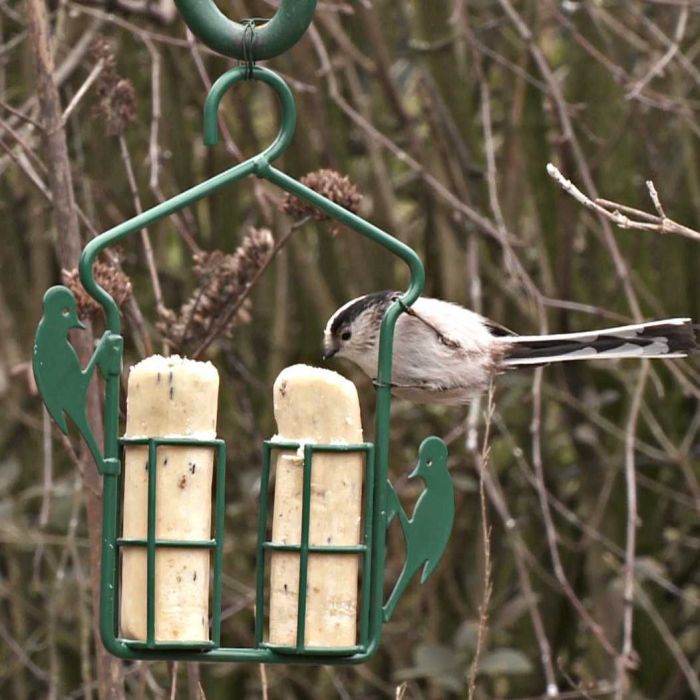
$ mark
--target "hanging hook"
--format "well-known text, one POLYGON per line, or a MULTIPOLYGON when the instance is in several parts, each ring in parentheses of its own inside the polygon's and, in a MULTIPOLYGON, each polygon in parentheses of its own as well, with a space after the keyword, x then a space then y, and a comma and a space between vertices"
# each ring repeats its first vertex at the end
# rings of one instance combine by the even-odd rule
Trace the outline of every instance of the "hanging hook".
POLYGON ((218 123, 218 113, 219 105, 224 94, 231 86, 241 81, 250 79, 259 80, 271 86, 278 95, 281 110, 280 129, 275 140, 260 156, 271 162, 280 156, 286 149, 293 138, 296 122, 296 107, 293 95, 287 84, 279 75, 263 67, 245 65, 235 68, 222 75, 213 85, 205 101, 203 112, 203 125, 204 141, 206 145, 213 145, 217 143, 219 138, 218 123))
MULTIPOLYGON (((246 25, 230 20, 220 12, 213 0, 174 0, 185 22, 194 34, 210 48, 224 55, 246 61, 245 35, 246 25)), ((299 40, 311 23, 315 9, 317 0, 282 0, 275 14, 268 22, 258 29, 256 35, 255 60, 266 60, 285 52, 299 40)))

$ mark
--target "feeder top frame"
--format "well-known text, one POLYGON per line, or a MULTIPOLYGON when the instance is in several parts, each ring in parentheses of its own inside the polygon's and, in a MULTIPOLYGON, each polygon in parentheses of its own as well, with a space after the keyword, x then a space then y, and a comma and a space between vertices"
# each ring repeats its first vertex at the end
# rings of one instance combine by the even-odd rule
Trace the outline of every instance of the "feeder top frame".
POLYGON ((86 290, 104 308, 108 330, 115 335, 121 335, 121 321, 118 307, 113 298, 96 282, 93 272, 93 265, 99 253, 130 235, 208 196, 218 190, 250 175, 265 179, 322 210, 333 219, 378 244, 405 262, 410 272, 410 287, 391 305, 384 318, 380 338, 379 361, 377 381, 380 396, 385 392, 387 397, 387 410, 386 421, 382 420, 383 429, 388 431, 388 400, 390 384, 394 326, 401 312, 418 298, 423 290, 425 278, 424 268, 421 260, 413 249, 379 228, 300 183, 272 165, 285 151, 292 140, 297 120, 297 112, 294 97, 288 85, 278 74, 259 66, 239 66, 223 74, 213 85, 204 105, 204 137, 208 146, 218 141, 217 112, 224 93, 237 83, 250 80, 264 83, 273 89, 278 98, 280 110, 280 128, 274 141, 260 153, 206 180, 97 236, 87 243, 80 258, 79 271, 82 284, 86 290))

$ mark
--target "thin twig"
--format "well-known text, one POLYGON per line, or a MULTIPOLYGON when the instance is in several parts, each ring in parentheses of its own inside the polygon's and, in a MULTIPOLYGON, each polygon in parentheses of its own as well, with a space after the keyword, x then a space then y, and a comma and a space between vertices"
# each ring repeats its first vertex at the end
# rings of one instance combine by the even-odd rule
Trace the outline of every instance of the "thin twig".
POLYGON ((666 622, 656 609, 649 597, 645 592, 642 587, 638 585, 636 589, 636 600, 640 607, 646 612, 674 658, 685 678, 693 695, 697 700, 700 699, 700 681, 698 677, 698 673, 684 653, 674 634, 669 628, 666 622))
POLYGON ((613 658, 617 658, 617 653, 601 625, 593 619, 574 591, 566 575, 559 555, 556 530, 553 521, 547 498, 547 490, 545 485, 541 441, 542 397, 542 379, 543 369, 540 367, 535 370, 532 392, 533 402, 533 414, 531 430, 532 436, 532 460, 537 480, 537 490, 545 527, 546 538, 548 544, 554 572, 563 592, 582 620, 591 631, 603 649, 613 658))
MULTIPOLYGON (((70 0, 66 3, 71 10, 80 14, 91 16, 98 19, 102 22, 107 22, 115 25, 123 29, 131 35, 136 35, 142 37, 146 34, 150 40, 167 45, 180 48, 188 48, 188 41, 161 33, 145 30, 143 27, 143 23, 139 24, 131 22, 116 14, 100 9, 88 7, 78 2, 70 0)), ((213 56, 214 55, 218 56, 215 51, 202 46, 202 50, 213 56)))
POLYGON ((527 564, 526 559, 534 559, 527 549, 517 523, 510 510, 496 473, 487 470, 482 473, 486 491, 490 500, 500 517, 508 537, 515 561, 517 574, 524 598, 527 604, 530 618, 539 649, 542 668, 546 681, 546 691, 547 697, 557 697, 558 689, 552 659, 552 651, 547 636, 543 619, 538 606, 538 598, 533 588, 527 564))
POLYGON ((266 668, 265 664, 258 664, 261 686, 262 696, 262 700, 269 700, 268 687, 268 682, 266 668))
POLYGON ((68 105, 64 110, 62 116, 63 124, 65 125, 70 116, 81 100, 101 73, 104 67, 104 60, 100 59, 73 97, 68 105))
POLYGON ((488 627, 489 606, 493 589, 491 574, 491 529, 488 518, 484 482, 484 474, 488 468, 490 453, 490 431, 495 405, 494 400, 495 388, 492 382, 489 389, 487 407, 485 419, 485 429, 481 453, 477 458, 477 464, 479 472, 479 487, 480 511, 482 526, 482 544, 484 553, 482 598, 479 608, 479 616, 476 645, 468 676, 468 700, 473 700, 476 690, 476 679, 479 668, 480 657, 488 627))
POLYGON ((276 243, 265 263, 259 268, 247 284, 242 293, 235 302, 231 305, 226 314, 219 319, 214 325, 205 339, 195 351, 192 355, 193 360, 199 358, 202 354, 223 331, 234 317, 250 294, 252 290, 276 256, 289 240, 293 233, 307 223, 311 217, 307 216, 291 225, 290 227, 276 243))
MULTIPOLYGON (((141 241, 144 251, 145 259, 151 282, 157 311, 160 312, 165 309, 161 287, 154 255, 148 231, 145 227, 140 230, 141 241)), ((134 205, 137 214, 141 214, 143 210, 127 145, 124 135, 120 133, 119 138, 120 153, 125 167, 128 182, 134 205)), ((167 341, 163 338, 163 351, 166 356, 170 350, 167 341)))
MULTIPOLYGON (((0 127, 8 133, 16 142, 29 159, 34 163, 45 176, 47 170, 39 157, 34 150, 31 145, 24 136, 17 131, 10 123, 0 117, 0 127)), ((8 150, 8 153, 13 160, 17 160, 13 156, 12 152, 8 150)), ((44 191, 48 191, 48 187, 44 187, 44 191)), ((8 148, 3 142, 3 147, 8 148)))
POLYGON ((159 180, 160 166, 159 129, 161 114, 160 79, 160 65, 161 67, 160 55, 149 38, 144 38, 144 42, 148 50, 151 61, 151 96, 152 100, 151 115, 151 124, 149 142, 149 158, 150 170, 149 185, 152 190, 157 189, 159 180))
POLYGON ((177 692, 178 665, 177 660, 169 664, 170 668, 171 682, 169 700, 176 700, 177 692))
POLYGON ((51 421, 48 412, 45 407, 42 407, 42 417, 43 431, 42 435, 43 455, 43 479, 42 498, 39 517, 39 524, 42 528, 46 527, 49 521, 51 502, 53 487, 53 443, 51 437, 51 421))
POLYGON ((4 109, 20 119, 36 128, 39 132, 43 131, 43 127, 36 121, 27 115, 8 104, 4 100, 0 100, 0 106, 4 109))
POLYGON ((635 668, 637 663, 633 656, 632 638, 634 602, 636 544, 636 533, 638 522, 635 452, 637 425, 644 391, 649 374, 649 362, 645 361, 642 365, 633 397, 626 429, 625 450, 625 475, 627 510, 626 541, 624 569, 622 645, 620 654, 616 660, 616 700, 621 700, 629 690, 628 670, 635 668))
MULTIPOLYGON (((159 202, 163 203, 166 199, 160 185, 160 151, 159 142, 160 122, 162 115, 161 90, 161 58, 150 32, 142 31, 136 33, 143 43, 149 53, 151 64, 151 95, 152 99, 151 112, 151 122, 149 140, 149 161, 150 167, 149 186, 159 202)), ((177 212, 170 215, 178 233, 193 254, 200 250, 192 235, 183 221, 185 215, 177 212)))
POLYGON ((40 680, 44 682, 49 682, 49 674, 32 661, 27 655, 24 649, 10 634, 1 621, 0 623, 0 637, 4 642, 9 650, 15 655, 30 672, 40 680))
POLYGON ((645 184, 646 184, 650 196, 659 216, 663 219, 669 218, 666 215, 660 200, 658 193, 652 180, 647 180, 645 184))
POLYGON ((686 29, 689 12, 688 4, 686 0, 685 4, 681 6, 673 40, 671 44, 664 55, 650 67, 646 74, 635 83, 628 92, 627 97, 632 98, 637 97, 650 81, 662 73, 678 52, 686 29))

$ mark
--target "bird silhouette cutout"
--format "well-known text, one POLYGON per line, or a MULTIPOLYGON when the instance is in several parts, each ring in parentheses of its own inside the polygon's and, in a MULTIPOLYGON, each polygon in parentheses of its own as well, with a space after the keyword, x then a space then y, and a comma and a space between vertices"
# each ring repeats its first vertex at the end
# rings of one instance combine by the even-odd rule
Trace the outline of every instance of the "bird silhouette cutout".
POLYGON ((73 328, 84 329, 84 324, 78 319, 76 299, 72 292, 65 286, 54 286, 47 291, 43 300, 43 316, 38 326, 33 353, 33 370, 41 396, 51 416, 64 433, 68 434, 66 415, 71 418, 85 440, 98 466, 103 462, 102 454, 89 425, 86 414, 86 393, 96 365, 100 363, 104 348, 104 338, 83 371, 76 353, 69 340, 68 332, 73 328))
POLYGON ((425 582, 435 569, 445 550, 452 529, 455 508, 453 484, 447 466, 447 448, 442 440, 433 436, 424 440, 420 447, 418 464, 408 479, 419 477, 425 482, 425 488, 415 504, 412 517, 408 518, 392 485, 388 483, 387 525, 398 515, 404 535, 406 546, 406 559, 396 584, 383 610, 384 622, 390 619, 401 596, 418 569, 424 564, 420 583, 425 582))

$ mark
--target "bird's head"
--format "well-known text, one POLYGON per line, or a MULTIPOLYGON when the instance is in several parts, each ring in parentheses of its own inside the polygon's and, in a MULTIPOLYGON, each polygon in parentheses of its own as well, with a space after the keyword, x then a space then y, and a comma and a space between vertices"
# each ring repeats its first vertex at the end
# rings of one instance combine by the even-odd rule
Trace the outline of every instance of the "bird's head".
POLYGON ((348 359, 363 367, 367 362, 368 357, 376 357, 380 327, 384 314, 391 302, 395 300, 397 292, 383 291, 354 299, 338 309, 327 322, 323 339, 323 360, 335 356, 348 359))
POLYGON ((45 294, 43 302, 44 318, 54 325, 66 330, 74 328, 85 329, 84 324, 79 320, 77 310, 77 303, 74 295, 67 287, 61 286, 53 286, 45 294))
POLYGON ((414 469, 408 474, 408 478, 411 479, 418 477, 427 483, 434 462, 432 457, 430 456, 421 455, 414 469))
POLYGON ((433 469, 439 470, 445 467, 447 462, 447 449, 443 441, 433 436, 425 439, 420 448, 419 453, 419 459, 414 470, 407 476, 410 478, 420 477, 426 484, 429 480, 433 469))

